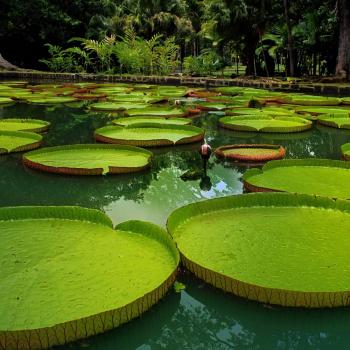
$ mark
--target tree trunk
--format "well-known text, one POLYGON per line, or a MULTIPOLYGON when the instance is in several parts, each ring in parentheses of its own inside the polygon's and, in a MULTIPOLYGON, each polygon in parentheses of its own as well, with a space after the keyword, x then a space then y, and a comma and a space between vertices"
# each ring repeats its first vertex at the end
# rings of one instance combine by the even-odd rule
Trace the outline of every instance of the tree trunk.
POLYGON ((18 67, 12 64, 3 58, 1 54, 0 55, 0 68, 2 68, 10 70, 16 70, 18 67))
POLYGON ((288 0, 283 0, 284 4, 285 15, 285 19, 287 27, 288 39, 288 49, 289 67, 289 71, 291 77, 295 76, 295 68, 294 49, 293 38, 292 36, 290 19, 289 18, 289 11, 288 0))
POLYGON ((336 75, 341 78, 344 79, 348 78, 350 65, 350 4, 349 0, 338 0, 337 5, 338 3, 338 13, 340 25, 339 32, 340 32, 339 37, 338 56, 336 70, 336 75))
POLYGON ((259 41, 259 35, 257 31, 253 30, 254 31, 249 32, 248 31, 244 41, 245 43, 242 54, 242 60, 243 62, 246 66, 246 70, 245 75, 249 76, 252 75, 256 75, 257 71, 256 63, 255 58, 255 52, 257 45, 259 41))

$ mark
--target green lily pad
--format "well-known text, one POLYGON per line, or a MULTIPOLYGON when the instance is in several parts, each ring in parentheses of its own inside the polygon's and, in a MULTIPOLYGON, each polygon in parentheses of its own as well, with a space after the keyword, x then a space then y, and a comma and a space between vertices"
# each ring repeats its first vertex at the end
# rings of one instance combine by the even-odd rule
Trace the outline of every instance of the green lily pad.
POLYGON ((126 127, 114 126, 108 126, 95 130, 95 136, 96 140, 107 143, 126 144, 136 146, 153 147, 189 143, 201 141, 204 137, 204 130, 197 127, 185 125, 173 125, 151 124, 148 123, 144 124, 134 124, 126 127))
POLYGON ((13 88, 12 89, 4 90, 0 90, 0 96, 10 98, 15 100, 18 99, 24 99, 29 98, 34 96, 34 95, 30 90, 13 88))
POLYGON ((342 154, 345 160, 350 160, 350 143, 347 143, 341 146, 341 148, 342 154))
POLYGON ((183 97, 188 93, 189 89, 186 87, 181 87, 163 86, 159 86, 152 92, 156 95, 167 97, 171 97, 176 98, 183 97))
POLYGON ((349 105, 350 105, 350 97, 345 97, 341 99, 342 104, 349 105))
POLYGON ((240 131, 248 131, 271 132, 280 133, 299 132, 307 130, 312 127, 312 122, 307 120, 303 118, 293 117, 275 117, 275 118, 268 116, 253 116, 247 115, 245 116, 230 116, 224 117, 219 119, 219 125, 224 128, 240 131))
POLYGON ((38 132, 42 132, 46 131, 49 127, 50 123, 46 121, 35 119, 17 119, 13 118, 15 119, 0 119, 0 130, 15 131, 23 131, 38 132))
POLYGON ((37 148, 41 145, 42 136, 38 134, 30 132, 16 131, 4 131, 0 130, 0 154, 15 152, 19 152, 32 149, 37 148))
POLYGON ((350 143, 347 143, 341 146, 341 151, 344 159, 346 160, 350 160, 350 143))
POLYGON ((317 107, 311 106, 313 107, 297 107, 295 108, 296 112, 301 113, 309 113, 314 115, 331 114, 349 114, 350 116, 350 109, 349 109, 342 107, 317 107))
POLYGON ((112 121, 115 125, 126 126, 142 123, 146 124, 148 123, 155 124, 166 124, 183 125, 187 125, 191 124, 191 119, 185 118, 171 118, 152 116, 138 116, 134 117, 124 117, 116 119, 112 121))
POLYGON ((240 87, 237 87, 233 86, 231 87, 219 87, 214 89, 214 91, 221 93, 225 95, 237 95, 243 92, 244 88, 240 87))
POLYGON ((157 85, 145 84, 139 83, 137 83, 133 85, 132 84, 132 88, 136 90, 148 90, 153 88, 157 88, 157 85))
POLYGON ((93 175, 114 174, 135 172, 143 170, 149 167, 152 156, 152 153, 144 149, 130 146, 118 145, 106 145, 84 144, 82 145, 71 145, 45 148, 35 151, 29 152, 23 155, 23 161, 25 165, 32 168, 54 173, 62 174, 83 175, 93 175))
POLYGON ((0 344, 6 344, 6 349, 42 349, 64 344, 112 329, 139 316, 164 296, 171 287, 174 281, 179 258, 174 244, 164 230, 152 224, 138 221, 127 222, 119 225, 114 229, 110 220, 106 215, 99 211, 77 207, 14 207, 0 209, 0 237, 2 244, 0 255, 0 277, 2 284, 0 291, 0 315, 0 344))
POLYGON ((332 97, 316 96, 302 95, 298 95, 300 96, 292 96, 290 103, 298 105, 317 106, 315 105, 322 106, 331 106, 338 105, 341 103, 341 99, 332 97))
POLYGON ((279 116, 295 116, 295 114, 293 110, 288 109, 280 107, 267 107, 265 108, 260 108, 262 109, 254 108, 238 108, 232 109, 225 111, 226 116, 227 115, 258 115, 279 116))
POLYGON ((348 114, 337 114, 333 115, 323 115, 319 116, 317 120, 320 124, 324 125, 341 129, 350 129, 350 115, 348 114))
POLYGON ((350 247, 349 233, 350 229, 350 202, 314 196, 278 193, 260 193, 219 198, 191 204, 174 211, 168 219, 167 227, 174 239, 181 254, 182 263, 198 277, 217 287, 240 296, 265 303, 299 307, 333 307, 349 305, 350 277, 349 253, 350 247))
POLYGON ((148 105, 147 103, 123 102, 114 102, 116 103, 110 102, 99 102, 101 103, 96 103, 91 105, 90 108, 94 110, 109 111, 122 111, 130 109, 143 109, 149 106, 148 105))
POLYGON ((61 96, 63 97, 39 97, 27 98, 26 101, 30 103, 37 104, 57 104, 68 103, 77 101, 77 99, 73 97, 67 97, 61 96))
POLYGON ((179 108, 173 108, 166 106, 162 107, 151 107, 132 109, 127 110, 126 113, 129 116, 155 116, 174 117, 182 117, 186 115, 187 115, 187 111, 184 110, 179 108))
POLYGON ((296 159, 292 160, 270 161, 261 169, 249 169, 243 176, 244 183, 246 188, 251 191, 276 191, 301 193, 325 196, 333 198, 350 199, 350 165, 348 162, 324 159, 296 159))
POLYGON ((1 81, 0 84, 3 85, 10 87, 21 87, 19 88, 25 87, 29 84, 28 83, 27 81, 1 81))
POLYGON ((145 104, 152 103, 167 102, 167 98, 163 98, 151 95, 152 94, 147 94, 140 92, 134 91, 128 94, 123 94, 113 95, 110 97, 108 97, 108 101, 115 103, 121 103, 128 102, 140 104, 141 103, 145 104))
POLYGON ((79 100, 96 100, 105 99, 106 95, 105 94, 89 93, 75 93, 74 92, 73 97, 78 99, 79 100))
POLYGON ((125 93, 129 92, 133 89, 131 87, 121 86, 112 86, 108 87, 100 87, 96 89, 95 90, 96 93, 101 93, 106 94, 109 96, 114 94, 125 93))
POLYGON ((10 98, 4 97, 0 97, 0 105, 3 104, 8 104, 13 103, 13 100, 10 98))
POLYGON ((256 96, 265 96, 271 94, 271 92, 270 91, 265 89, 251 88, 244 88, 242 92, 243 95, 256 96))
POLYGON ((223 158, 231 160, 249 162, 262 162, 270 160, 280 159, 284 158, 285 154, 285 150, 282 146, 278 145, 266 144, 237 144, 233 145, 228 145, 220 147, 215 150, 215 155, 220 158, 223 158))

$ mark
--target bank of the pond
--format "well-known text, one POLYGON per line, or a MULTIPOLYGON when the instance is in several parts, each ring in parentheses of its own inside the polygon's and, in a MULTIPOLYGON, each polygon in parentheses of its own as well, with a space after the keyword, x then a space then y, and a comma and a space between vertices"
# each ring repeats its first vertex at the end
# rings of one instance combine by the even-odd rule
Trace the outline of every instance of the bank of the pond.
POLYGON ((202 77, 174 76, 155 76, 133 75, 118 75, 96 74, 70 73, 56 73, 36 71, 0 71, 0 81, 9 79, 24 80, 36 83, 44 83, 50 81, 67 82, 99 82, 104 83, 109 82, 118 83, 122 82, 127 83, 158 84, 163 85, 181 85, 206 88, 222 86, 234 86, 269 89, 273 90, 289 92, 298 92, 310 94, 321 94, 329 96, 350 96, 350 83, 312 83, 300 82, 300 83, 284 81, 263 81, 258 79, 254 80, 243 78, 236 78, 232 79, 226 78, 202 77))

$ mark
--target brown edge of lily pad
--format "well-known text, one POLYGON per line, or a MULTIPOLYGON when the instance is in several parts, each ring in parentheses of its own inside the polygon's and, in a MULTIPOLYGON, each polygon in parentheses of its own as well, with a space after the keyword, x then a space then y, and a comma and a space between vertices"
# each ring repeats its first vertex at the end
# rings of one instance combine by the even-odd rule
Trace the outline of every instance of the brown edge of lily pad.
POLYGON ((245 180, 243 182, 245 190, 248 192, 286 192, 284 191, 267 188, 256 186, 251 184, 245 180))
POLYGON ((235 145, 228 145, 219 147, 214 151, 215 155, 219 158, 223 158, 236 161, 251 162, 262 162, 272 160, 284 159, 286 153, 285 148, 280 145, 264 144, 237 144, 235 145), (239 149, 241 148, 256 148, 273 149, 279 151, 274 155, 266 155, 262 154, 258 155, 249 155, 231 154, 225 155, 223 151, 227 149, 239 149))

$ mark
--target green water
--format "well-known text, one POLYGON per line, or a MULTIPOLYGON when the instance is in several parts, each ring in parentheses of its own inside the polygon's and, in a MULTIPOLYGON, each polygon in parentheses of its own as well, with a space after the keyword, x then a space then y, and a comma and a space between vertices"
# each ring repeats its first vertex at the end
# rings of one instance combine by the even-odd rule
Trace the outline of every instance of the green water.
MULTIPOLYGON (((95 350, 124 349, 148 350, 153 349, 348 349, 349 341, 350 309, 320 310, 304 310, 269 307, 226 294, 209 286, 185 272, 179 279, 186 284, 186 290, 178 294, 172 291, 157 305, 140 318, 110 332, 59 349, 79 349, 86 348, 95 350)), ((0 156, 0 206, 37 205, 77 205, 104 210, 112 219, 115 224, 130 219, 141 219, 164 225, 167 217, 172 210, 187 203, 203 199, 242 193, 243 189, 240 178, 246 168, 211 158, 208 168, 209 180, 182 181, 179 176, 189 169, 202 166, 197 145, 152 149, 156 154, 151 170, 139 174, 95 177, 80 177, 53 175, 27 169, 22 166, 20 153, 0 156)), ((194 120, 194 125, 207 128, 206 140, 215 148, 219 145, 241 143, 268 143, 281 144, 286 147, 288 158, 301 158, 311 157, 340 159, 340 145, 350 141, 350 131, 315 126, 311 131, 292 134, 267 134, 241 133, 217 128, 216 123, 219 117, 214 114, 205 114, 194 120)), ((18 104, 0 109, 0 118, 29 117, 50 121, 53 125, 45 137, 45 145, 50 146, 66 144, 93 142, 93 131, 115 118, 103 113, 88 114, 83 106, 74 108, 59 106, 40 106, 18 104)))

